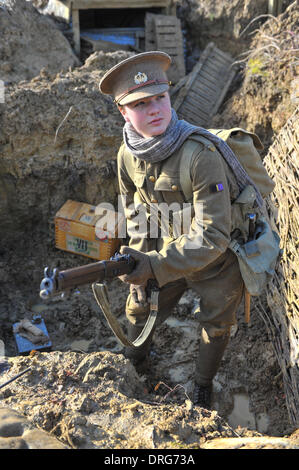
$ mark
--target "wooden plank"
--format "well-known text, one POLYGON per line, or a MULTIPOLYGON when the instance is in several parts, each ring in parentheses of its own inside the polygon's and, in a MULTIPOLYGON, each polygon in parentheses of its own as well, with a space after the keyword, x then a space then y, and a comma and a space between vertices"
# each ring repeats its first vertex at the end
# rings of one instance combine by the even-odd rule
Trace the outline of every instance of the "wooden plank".
POLYGON ((209 102, 204 102, 200 99, 195 100, 191 98, 190 93, 186 98, 182 107, 180 108, 183 109, 183 107, 190 107, 195 109, 195 110, 199 108, 199 107, 206 111, 207 109, 208 111, 211 107, 209 102))
POLYGON ((217 89, 219 85, 219 81, 221 84, 223 80, 223 77, 227 74, 223 74, 220 76, 216 77, 211 74, 206 73, 206 70, 203 70, 199 77, 197 79, 194 83, 195 88, 198 84, 202 84, 210 88, 214 93, 216 87, 217 89))
POLYGON ((188 96, 194 100, 194 101, 202 104, 203 106, 208 105, 210 106, 211 102, 211 100, 203 90, 198 91, 190 90, 188 96))
POLYGON ((213 91, 214 95, 217 93, 217 90, 221 89, 223 85, 223 79, 229 76, 229 71, 221 76, 215 77, 208 76, 208 74, 202 74, 198 83, 200 83, 204 85, 208 88, 213 91))
POLYGON ((161 15, 154 15, 155 21, 156 26, 160 26, 162 27, 175 25, 176 27, 178 23, 179 24, 180 24, 180 20, 175 16, 161 15))
POLYGON ((158 34, 163 35, 176 34, 177 30, 177 25, 173 25, 175 24, 171 25, 156 25, 156 31, 158 34))
POLYGON ((222 77, 220 76, 216 76, 208 73, 208 72, 205 67, 204 71, 203 69, 200 76, 200 81, 206 81, 206 83, 210 84, 214 89, 220 84, 218 83, 222 83, 222 77))
POLYGON ((72 3, 74 9, 107 9, 114 8, 118 9, 125 8, 148 8, 159 7, 163 8, 169 7, 171 0, 109 0, 107 3, 107 0, 73 0, 72 3))
POLYGON ((210 60, 214 62, 214 63, 219 65, 220 67, 221 65, 225 66, 229 65, 231 62, 231 60, 227 60, 227 58, 225 58, 220 55, 216 53, 210 56, 210 60))
POLYGON ((194 113, 195 117, 197 115, 203 117, 209 115, 210 113, 211 108, 209 109, 205 108, 205 109, 199 104, 201 103, 196 104, 191 101, 187 102, 187 100, 184 104, 184 110, 183 108, 181 109, 185 111, 184 112, 188 111, 188 110, 194 113))
MULTIPOLYGON (((230 56, 226 53, 215 47, 214 52, 215 56, 214 57, 218 59, 218 60, 222 60, 228 62, 230 62, 232 60, 230 56)), ((213 57, 213 55, 212 53, 211 57, 213 57)))
POLYGON ((150 51, 155 50, 157 49, 156 40, 155 30, 154 21, 154 14, 150 13, 146 13, 145 22, 145 51, 150 51))
POLYGON ((194 100, 197 96, 197 100, 204 100, 210 103, 213 98, 214 94, 213 92, 202 84, 197 84, 197 87, 193 86, 189 91, 188 95, 186 96, 192 96, 194 100))
POLYGON ((180 89, 173 106, 182 120, 192 117, 192 122, 201 125, 208 123, 210 119, 217 111, 222 102, 236 72, 231 67, 233 59, 221 51, 211 42, 203 52, 198 63, 180 89), (196 114, 198 115, 196 123, 196 114))
POLYGON ((209 60, 210 61, 211 61, 219 66, 227 66, 231 64, 231 58, 229 58, 225 57, 225 58, 216 51, 214 51, 214 53, 210 55, 209 60))
POLYGON ((192 89, 194 89, 195 93, 197 91, 204 91, 209 95, 214 96, 215 92, 215 87, 207 80, 203 77, 201 75, 200 79, 195 82, 194 83, 192 89))
POLYGON ((201 117, 197 112, 193 112, 189 110, 187 110, 182 117, 179 112, 178 116, 179 118, 191 122, 192 124, 199 125, 205 125, 207 121, 208 117, 206 116, 201 117))
POLYGON ((214 43, 209 43, 208 45, 202 54, 198 62, 194 67, 191 73, 189 74, 185 84, 181 89, 174 103, 174 109, 178 110, 185 98, 194 81, 199 73, 208 56, 210 52, 214 47, 214 43))
POLYGON ((207 65, 212 65, 217 68, 224 68, 229 66, 232 62, 232 60, 228 61, 229 60, 223 60, 221 57, 216 54, 212 54, 208 57, 207 61, 207 65))
POLYGON ((195 95, 196 97, 195 99, 193 94, 192 96, 191 90, 190 92, 186 98, 183 105, 182 105, 181 109, 186 106, 190 104, 190 106, 195 108, 196 109, 200 107, 203 109, 208 110, 210 113, 211 105, 211 101, 209 100, 204 99, 201 97, 197 95, 195 95))
POLYGON ((210 58, 209 58, 206 63, 206 69, 211 71, 212 74, 213 72, 219 74, 219 71, 224 70, 225 72, 230 65, 230 63, 224 65, 220 65, 214 61, 210 60, 210 58))
MULTIPOLYGON (((218 91, 211 91, 211 90, 207 88, 202 86, 195 89, 191 89, 193 90, 195 94, 197 94, 200 100, 206 99, 204 100, 209 101, 211 108, 214 107, 214 103, 219 100, 218 99, 218 98, 221 94, 222 93, 221 88, 218 88, 218 91)), ((190 91, 189 94, 191 91, 190 89, 190 91)))
POLYGON ((184 59, 183 38, 181 28, 180 20, 175 16, 159 15, 148 13, 147 12, 145 22, 145 51, 156 50, 160 50, 166 52, 172 58, 172 63, 167 73, 168 77, 172 83, 178 83, 180 79, 185 76, 185 64, 184 59))
POLYGON ((182 117, 179 113, 178 115, 179 119, 182 119, 196 125, 206 125, 206 124, 209 120, 209 115, 206 115, 202 116, 196 111, 197 112, 193 112, 188 109, 186 110, 185 110, 184 114, 182 117))
MULTIPOLYGON (((184 119, 186 119, 187 114, 188 116, 192 116, 192 119, 198 119, 198 113, 196 108, 196 110, 192 110, 192 108, 186 108, 184 111, 184 119)), ((205 115, 200 118, 205 119, 206 119, 206 117, 205 115)), ((179 116, 180 118, 180 113, 179 116)))
POLYGON ((197 100, 193 99, 190 101, 186 99, 183 106, 179 109, 183 110, 185 106, 189 106, 189 104, 195 108, 196 109, 198 109, 210 114, 212 107, 212 103, 209 101, 203 101, 202 97, 197 97, 197 100))
POLYGON ((47 14, 51 15, 52 14, 58 18, 62 18, 63 19, 68 23, 70 22, 71 10, 71 0, 49 0, 47 4, 43 9, 43 14, 47 14))
POLYGON ((74 44, 74 48, 77 55, 80 55, 80 31, 79 14, 79 10, 73 9, 72 9, 72 25, 74 44))
POLYGON ((193 82, 192 87, 197 87, 201 84, 205 85, 206 86, 212 90, 214 93, 215 86, 210 79, 210 78, 211 77, 206 74, 204 69, 203 69, 193 82))

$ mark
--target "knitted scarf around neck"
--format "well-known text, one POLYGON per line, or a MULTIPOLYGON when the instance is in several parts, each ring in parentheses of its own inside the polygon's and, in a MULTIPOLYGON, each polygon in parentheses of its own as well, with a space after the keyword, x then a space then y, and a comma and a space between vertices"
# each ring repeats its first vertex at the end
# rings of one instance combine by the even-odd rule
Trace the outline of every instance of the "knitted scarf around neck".
POLYGON ((123 135, 125 144, 128 149, 135 157, 150 163, 160 162, 166 159, 176 151, 185 141, 191 134, 198 134, 206 138, 212 142, 230 167, 235 175, 240 192, 248 185, 252 185, 256 193, 256 202, 259 207, 263 207, 263 199, 257 187, 245 170, 232 150, 225 141, 202 127, 195 126, 184 120, 179 120, 174 109, 172 109, 172 117, 169 125, 163 134, 149 138, 145 138, 138 134, 130 123, 126 123, 123 130, 123 135))

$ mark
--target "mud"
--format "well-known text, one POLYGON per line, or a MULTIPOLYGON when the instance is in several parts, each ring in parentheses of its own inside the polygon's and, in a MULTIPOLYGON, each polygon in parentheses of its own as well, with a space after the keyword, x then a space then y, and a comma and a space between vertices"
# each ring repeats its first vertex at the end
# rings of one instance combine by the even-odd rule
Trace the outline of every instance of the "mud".
MULTIPOLYGON (((13 414, 4 419, 23 423, 19 429, 12 426, 10 433, 0 426, 0 445, 6 447, 46 446, 43 434, 34 441, 25 438, 27 430, 47 433, 49 446, 63 445, 72 448, 144 448, 148 449, 161 448, 298 448, 298 433, 289 421, 281 372, 266 328, 253 302, 249 326, 244 321, 243 305, 239 308, 237 325, 232 329, 230 343, 214 382, 213 411, 207 411, 191 404, 194 364, 198 348, 199 324, 194 313, 198 300, 190 290, 185 294, 169 319, 156 331, 150 355, 150 373, 141 377, 123 354, 123 348, 114 337, 93 297, 90 286, 82 288, 79 295, 43 301, 39 298, 39 286, 45 266, 67 268, 91 262, 85 258, 57 250, 54 245, 54 215, 68 198, 95 204, 103 201, 115 203, 118 191, 115 158, 122 136, 122 119, 112 102, 98 92, 98 81, 107 69, 132 53, 123 51, 111 53, 96 52, 84 64, 68 70, 45 68, 19 82, 22 69, 10 77, 5 88, 5 103, 0 105, 0 217, 1 221, 0 272, 0 337, 5 347, 4 371, 0 374, 1 384, 29 366, 31 371, 0 391, 1 407, 13 414), (44 319, 52 344, 52 351, 19 356, 12 331, 13 324, 25 317, 29 318, 38 313, 44 319)), ((290 71, 282 72, 278 65, 275 75, 275 86, 271 75, 259 77, 247 74, 245 67, 213 122, 223 128, 238 125, 260 133, 266 149, 294 106, 288 88, 293 78, 290 71), (283 100, 277 101, 277 87, 284 90, 283 100), (282 105, 286 115, 281 115, 282 105)), ((124 309, 128 287, 117 279, 108 285, 112 309, 126 331, 124 309)), ((281 30, 294 30, 298 17, 292 9, 280 23, 281 30)), ((191 3, 195 13, 204 6, 211 12, 209 2, 180 2, 182 8, 191 3)), ((237 10, 236 2, 231 3, 233 11, 242 17, 244 11, 237 10)), ((242 28, 255 13, 246 13, 242 28)), ((256 2, 245 2, 249 12, 256 2)), ((7 14, 0 9, 0 23, 7 14)), ((229 40, 233 43, 232 32, 228 32, 229 40)))

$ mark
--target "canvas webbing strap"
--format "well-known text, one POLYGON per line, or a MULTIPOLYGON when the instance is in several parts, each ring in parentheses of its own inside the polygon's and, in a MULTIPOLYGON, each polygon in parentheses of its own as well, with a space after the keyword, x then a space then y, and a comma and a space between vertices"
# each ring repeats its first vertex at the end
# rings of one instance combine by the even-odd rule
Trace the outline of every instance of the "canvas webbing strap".
POLYGON ((186 142, 183 148, 183 154, 180 160, 180 182, 184 196, 185 196, 186 202, 192 202, 193 196, 191 177, 190 173, 192 165, 192 159, 194 156, 194 152, 198 147, 199 142, 203 144, 208 147, 212 145, 210 141, 206 138, 200 135, 192 134, 186 142))
POLYGON ((150 291, 150 312, 146 323, 141 333, 134 341, 130 341, 125 335, 117 319, 112 312, 110 307, 107 287, 105 284, 97 283, 92 284, 92 288, 95 298, 105 317, 110 327, 114 334, 123 345, 127 347, 136 348, 141 347, 150 335, 155 325, 158 312, 158 302, 159 290, 156 286, 151 286, 150 291))

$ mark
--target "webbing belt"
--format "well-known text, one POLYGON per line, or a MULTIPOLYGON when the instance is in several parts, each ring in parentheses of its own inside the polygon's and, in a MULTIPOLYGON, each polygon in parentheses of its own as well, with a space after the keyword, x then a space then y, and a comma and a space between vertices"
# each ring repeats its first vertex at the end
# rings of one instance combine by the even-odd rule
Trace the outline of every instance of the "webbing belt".
POLYGON ((107 286, 105 284, 97 283, 93 283, 92 288, 95 298, 105 317, 113 333, 124 346, 133 348, 137 348, 142 346, 151 333, 156 322, 158 311, 158 303, 159 289, 156 287, 151 287, 150 302, 150 312, 146 323, 141 333, 134 341, 130 341, 125 335, 117 319, 112 312, 109 303, 107 286))

